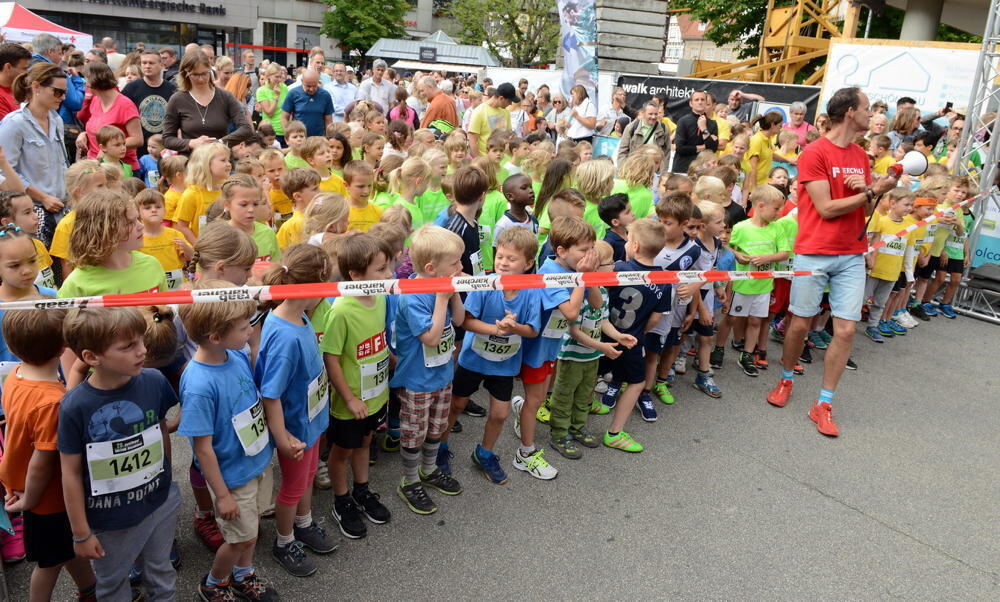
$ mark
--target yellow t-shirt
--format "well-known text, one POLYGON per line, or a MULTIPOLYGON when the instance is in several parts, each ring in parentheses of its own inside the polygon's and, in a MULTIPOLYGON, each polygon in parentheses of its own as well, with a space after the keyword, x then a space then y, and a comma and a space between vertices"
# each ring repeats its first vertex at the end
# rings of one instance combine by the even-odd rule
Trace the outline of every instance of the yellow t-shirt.
POLYGON ((139 251, 157 259, 165 273, 168 290, 178 290, 184 281, 183 268, 184 262, 180 251, 173 241, 178 238, 184 239, 180 232, 170 227, 164 227, 162 233, 156 236, 143 235, 143 246, 139 251))
POLYGON ((484 102, 474 110, 470 122, 469 133, 478 134, 478 149, 480 155, 487 155, 487 140, 494 130, 502 129, 511 130, 510 112, 506 109, 493 107, 484 102))
POLYGON ((70 211, 60 220, 55 229, 49 251, 52 256, 67 260, 69 259, 69 243, 75 221, 75 211, 70 211))
POLYGON ((896 162, 891 153, 888 153, 880 158, 873 161, 872 171, 880 175, 886 175, 888 172, 888 168, 896 162))
POLYGON ((321 180, 319 187, 320 192, 328 192, 337 193, 346 196, 347 192, 345 181, 338 175, 332 173, 326 178, 321 180))
MULTIPOLYGON (((717 116, 713 118, 717 125, 718 129, 718 136, 720 140, 722 139, 729 140, 731 135, 731 127, 726 119, 717 116)), ((721 155, 721 151, 719 154, 721 155)))
POLYGON ((188 222, 188 226, 197 237, 201 227, 207 223, 206 215, 208 208, 219 198, 221 190, 208 190, 199 186, 189 186, 182 195, 178 204, 175 216, 174 223, 178 225, 181 220, 188 222))
POLYGON ((668 117, 665 117, 660 120, 667 126, 671 134, 673 134, 677 127, 675 122, 668 117))
POLYGON ((750 168, 749 159, 754 156, 758 157, 755 187, 767 184, 769 177, 769 173, 772 165, 773 147, 769 137, 758 131, 751 137, 748 152, 744 155, 743 164, 745 172, 748 173, 750 168))
MULTIPOLYGON (((919 255, 925 255, 929 254, 931 244, 932 244, 934 235, 933 230, 928 233, 928 226, 924 225, 915 229, 911 235, 913 244, 919 247, 918 252, 914 254, 914 263, 919 255)), ((918 221, 912 214, 904 217, 903 222, 903 227, 909 227, 918 221)))
POLYGON ((362 208, 356 208, 351 205, 349 213, 348 230, 358 230, 366 233, 374 224, 380 221, 383 210, 372 203, 366 203, 366 207, 362 208))
POLYGON ((302 242, 304 223, 304 214, 294 210, 292 217, 281 226, 278 231, 276 236, 280 250, 285 250, 291 246, 302 242))
POLYGON ((292 212, 293 208, 293 202, 281 189, 272 187, 269 194, 273 212, 279 215, 286 215, 292 212))
POLYGON ((182 193, 170 188, 164 194, 164 199, 165 205, 164 212, 165 220, 174 221, 174 216, 182 195, 182 193))
POLYGON ((875 242, 883 241, 884 245, 875 251, 876 255, 875 262, 870 274, 874 278, 889 281, 896 281, 903 270, 903 262, 907 246, 912 245, 912 233, 906 237, 897 237, 893 235, 907 226, 904 220, 897 222, 889 217, 876 212, 868 228, 868 232, 877 234, 875 242))
POLYGON ((40 240, 32 238, 36 253, 36 264, 40 270, 35 280, 35 284, 54 289, 56 288, 54 273, 52 267, 53 261, 48 251, 40 240))

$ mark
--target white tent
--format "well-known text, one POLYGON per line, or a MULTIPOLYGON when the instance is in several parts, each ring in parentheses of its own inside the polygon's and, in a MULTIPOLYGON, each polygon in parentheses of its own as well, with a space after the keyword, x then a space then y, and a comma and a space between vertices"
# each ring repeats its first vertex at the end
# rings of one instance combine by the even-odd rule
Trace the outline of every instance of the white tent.
POLYGON ((93 37, 88 34, 81 33, 59 25, 45 19, 15 2, 0 2, 0 31, 4 35, 7 42, 21 43, 30 42, 33 37, 41 33, 48 33, 55 36, 64 43, 72 44, 78 48, 86 51, 93 47, 93 37))

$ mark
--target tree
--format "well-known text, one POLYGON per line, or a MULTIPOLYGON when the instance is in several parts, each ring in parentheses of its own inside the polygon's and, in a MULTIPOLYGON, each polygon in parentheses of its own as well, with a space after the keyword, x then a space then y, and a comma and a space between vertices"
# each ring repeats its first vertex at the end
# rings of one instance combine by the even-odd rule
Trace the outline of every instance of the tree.
POLYGON ((478 45, 485 42, 487 49, 509 66, 519 67, 554 62, 559 35, 559 22, 555 11, 556 3, 552 0, 454 0, 447 11, 457 22, 461 28, 458 37, 462 43, 478 45))
POLYGON ((405 0, 366 0, 362 2, 355 0, 323 0, 331 8, 325 13, 321 33, 326 36, 337 39, 341 48, 345 50, 358 52, 363 56, 380 38, 401 39, 407 37, 403 22, 411 4, 405 0))

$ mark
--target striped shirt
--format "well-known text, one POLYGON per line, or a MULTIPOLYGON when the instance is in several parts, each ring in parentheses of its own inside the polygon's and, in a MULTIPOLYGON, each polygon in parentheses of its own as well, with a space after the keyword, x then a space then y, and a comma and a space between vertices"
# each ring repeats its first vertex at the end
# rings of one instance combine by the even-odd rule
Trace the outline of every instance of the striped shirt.
MULTIPOLYGON (((607 290, 601 286, 602 303, 600 309, 595 309, 586 302, 581 306, 580 317, 573 323, 580 326, 584 332, 597 341, 601 341, 601 323, 609 317, 609 299, 607 290)), ((586 346, 571 337, 568 331, 564 336, 561 348, 557 359, 580 362, 586 362, 595 360, 602 356, 602 352, 586 346)))

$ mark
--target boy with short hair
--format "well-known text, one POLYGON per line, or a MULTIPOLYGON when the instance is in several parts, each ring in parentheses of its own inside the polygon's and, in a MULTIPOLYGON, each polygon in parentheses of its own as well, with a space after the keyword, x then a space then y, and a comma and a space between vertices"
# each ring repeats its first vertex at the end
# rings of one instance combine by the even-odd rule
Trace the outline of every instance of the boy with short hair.
MULTIPOLYGON (((695 367, 697 374, 693 387, 713 398, 721 398, 722 392, 710 372, 710 354, 713 348, 715 330, 714 329, 715 305, 717 300, 725 302, 727 298, 725 282, 705 282, 701 288, 696 320, 692 325, 698 337, 698 349, 695 367)), ((709 201, 701 201, 697 206, 701 214, 703 224, 695 240, 701 248, 701 254, 694 268, 700 271, 715 270, 724 247, 720 237, 725 231, 725 210, 719 205, 709 201)))
POLYGON ((891 141, 889 137, 885 135, 877 135, 870 139, 870 147, 873 161, 872 164, 872 172, 883 176, 887 175, 889 167, 895 163, 895 159, 892 154, 891 149, 891 141))
MULTIPOLYGON (((629 416, 633 410, 646 382, 645 353, 643 344, 637 344, 612 361, 612 380, 602 398, 602 404, 614 410, 611 423, 603 438, 604 445, 611 448, 633 453, 643 452, 643 446, 624 430, 629 416), (618 399, 623 384, 628 386, 618 399)), ((622 333, 641 339, 670 311, 670 284, 614 287, 610 291, 609 312, 611 323, 622 333)), ((649 218, 634 221, 629 229, 626 250, 629 259, 615 264, 615 272, 634 271, 657 271, 656 258, 665 245, 666 233, 661 223, 649 218)))
POLYGON ((130 165, 123 160, 127 152, 125 134, 115 126, 107 125, 100 128, 97 133, 97 141, 101 151, 101 161, 118 167, 121 171, 124 178, 131 178, 133 175, 133 171, 130 165))
POLYGON ((381 219, 382 209, 369 201, 374 174, 374 170, 369 162, 354 160, 348 162, 344 168, 344 181, 347 187, 347 194, 350 205, 348 223, 348 229, 366 232, 381 219))
POLYGON ((77 557, 92 560, 97 579, 97 598, 101 600, 130 600, 129 573, 133 561, 141 555, 146 595, 153 599, 170 599, 176 595, 176 573, 169 559, 181 497, 171 477, 170 439, 167 433, 166 414, 179 400, 165 377, 156 369, 144 369, 146 320, 137 308, 88 308, 70 311, 64 324, 64 335, 69 349, 92 370, 88 378, 65 395, 60 406, 58 434, 63 489, 77 557))
MULTIPOLYGON (((396 313, 396 342, 398 363, 390 387, 400 389, 400 450, 404 474, 396 491, 411 510, 419 514, 430 514, 438 510, 423 486, 429 486, 446 495, 457 495, 463 491, 457 480, 441 471, 436 465, 441 439, 447 429, 451 404, 454 369, 455 326, 461 326, 465 318, 465 308, 458 293, 400 294, 396 313)), ((452 277, 460 274, 464 243, 456 234, 438 226, 428 225, 418 230, 411 238, 410 254, 416 278, 452 277)))
POLYGON ((30 578, 29 596, 34 600, 50 599, 62 568, 66 567, 78 590, 78 600, 96 601, 95 586, 96 578, 88 560, 74 555, 72 534, 63 496, 57 445, 58 416, 60 401, 66 390, 59 374, 59 360, 65 348, 61 327, 66 314, 64 310, 51 309, 43 311, 8 311, 3 317, 3 338, 10 352, 22 361, 3 386, 3 407, 6 414, 4 455, 0 467, 0 479, 7 492, 6 509, 8 513, 21 512, 24 526, 24 538, 28 561, 37 563, 30 578))
MULTIPOLYGON (((270 506, 273 486, 271 464, 274 448, 268 429, 264 410, 245 348, 253 332, 250 319, 258 310, 254 301, 231 301, 224 303, 187 304, 180 307, 179 314, 190 339, 199 347, 185 368, 180 381, 180 395, 184 403, 177 435, 190 437, 194 455, 210 489, 225 542, 216 552, 210 570, 199 584, 198 593, 204 599, 217 600, 229 595, 252 600, 276 599, 277 595, 252 569, 261 513, 270 506)), ((198 288, 234 288, 230 282, 208 279, 199 283, 198 288)))
POLYGON ((613 248, 613 261, 622 261, 626 260, 625 247, 628 227, 636 218, 630 205, 628 195, 624 193, 617 193, 601 199, 598 206, 598 214, 602 221, 609 226, 602 241, 607 243, 613 248))
POLYGON ((464 273, 470 275, 482 275, 484 270, 477 217, 488 188, 487 176, 479 169, 471 166, 463 166, 454 173, 455 212, 449 219, 445 227, 462 238, 465 248, 462 257, 462 265, 464 273))
POLYGON ((720 193, 716 186, 712 185, 710 189, 703 189, 703 193, 699 194, 699 200, 708 200, 721 204, 726 211, 727 221, 733 225, 748 218, 744 207, 733 200, 735 194, 742 194, 735 190, 740 173, 735 169, 727 166, 718 166, 709 172, 709 176, 720 179, 725 189, 720 193))
POLYGON ((147 153, 139 158, 140 170, 146 184, 147 188, 157 188, 159 176, 159 163, 164 149, 162 139, 162 134, 154 134, 147 140, 147 153))
POLYGON ((294 244, 303 243, 304 214, 310 203, 319 191, 320 177, 316 170, 308 168, 291 168, 280 176, 280 187, 283 194, 292 200, 293 206, 292 216, 278 229, 276 236, 282 252, 294 244))
MULTIPOLYGON (((514 416, 515 433, 521 438, 520 449, 516 452, 513 462, 514 467, 542 480, 549 480, 557 476, 557 470, 544 459, 542 450, 535 447, 536 414, 544 401, 563 337, 568 330, 569 323, 577 319, 587 290, 581 286, 569 290, 562 288, 545 288, 538 291, 541 302, 540 314, 541 335, 526 341, 520 374, 525 390, 525 397, 514 396, 511 405, 514 416)), ((597 268, 598 260, 594 247, 596 234, 592 226, 581 218, 561 217, 553 221, 549 240, 555 251, 555 257, 545 258, 538 274, 566 274, 576 272, 592 272, 597 268)), ((593 302, 599 304, 599 296, 593 302)))
POLYGON ((307 129, 304 123, 297 120, 293 120, 284 127, 285 132, 284 137, 285 141, 288 146, 284 159, 286 168, 290 170, 296 168, 310 168, 309 164, 299 155, 299 151, 306 140, 307 134, 307 129))
POLYGON ((502 184, 502 192, 508 202, 509 209, 498 219, 493 229, 494 243, 497 236, 509 227, 522 227, 527 228, 537 235, 539 231, 539 223, 537 218, 526 210, 534 204, 535 196, 530 177, 522 173, 514 173, 502 184))
MULTIPOLYGON (((556 193, 551 199, 545 209, 550 222, 559 217, 577 217, 582 218, 586 209, 586 201, 577 189, 569 188, 556 193)), ((543 234, 538 238, 546 237, 538 253, 538 259, 543 260, 555 254, 547 239, 548 233, 543 234)))

